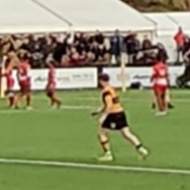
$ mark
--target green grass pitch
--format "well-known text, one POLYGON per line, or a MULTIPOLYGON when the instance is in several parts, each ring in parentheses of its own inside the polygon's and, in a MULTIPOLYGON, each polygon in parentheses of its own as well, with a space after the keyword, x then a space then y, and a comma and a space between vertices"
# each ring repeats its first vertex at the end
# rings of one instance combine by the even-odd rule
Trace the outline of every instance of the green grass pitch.
MULTIPOLYGON (((81 108, 96 107, 100 106, 99 91, 84 91, 76 91, 58 92, 65 105, 72 107, 70 109, 52 110, 48 107, 48 101, 43 93, 36 93, 33 98, 33 105, 35 109, 31 111, 19 110, 7 110, 5 100, 0 100, 0 158, 16 159, 53 161, 94 164, 99 164, 96 158, 103 153, 97 141, 98 121, 90 116, 90 109, 83 109, 81 108)), ((190 91, 186 90, 172 90, 172 96, 176 109, 169 111, 169 115, 162 117, 155 117, 154 112, 151 108, 151 94, 149 90, 139 91, 134 91, 130 90, 125 93, 121 93, 121 101, 127 113, 131 128, 143 141, 144 144, 150 149, 151 153, 150 157, 146 160, 140 161, 136 152, 125 140, 121 138, 120 134, 112 132, 110 138, 112 146, 116 159, 114 162, 106 163, 106 165, 126 166, 152 168, 179 169, 190 171, 190 91)), ((108 190, 190 190, 190 175, 153 173, 145 172, 116 171, 106 170, 47 166, 0 163, 0 190, 108 190)))

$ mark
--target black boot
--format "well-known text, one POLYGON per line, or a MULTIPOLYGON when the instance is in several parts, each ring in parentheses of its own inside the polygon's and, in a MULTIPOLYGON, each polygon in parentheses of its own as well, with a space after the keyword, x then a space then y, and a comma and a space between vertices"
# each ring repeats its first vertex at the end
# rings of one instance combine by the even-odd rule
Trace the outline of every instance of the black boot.
POLYGON ((167 104, 169 110, 170 109, 174 109, 176 107, 170 103, 167 104))

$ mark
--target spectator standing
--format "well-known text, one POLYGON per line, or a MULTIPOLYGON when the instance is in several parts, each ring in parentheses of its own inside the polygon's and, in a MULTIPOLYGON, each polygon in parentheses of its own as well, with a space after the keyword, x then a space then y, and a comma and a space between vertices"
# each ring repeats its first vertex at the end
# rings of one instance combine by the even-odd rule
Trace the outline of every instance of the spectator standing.
POLYGON ((112 62, 113 63, 120 63, 121 59, 121 53, 123 49, 123 40, 124 42, 123 38, 120 33, 119 30, 116 30, 114 36, 112 36, 110 41, 111 45, 112 62))
POLYGON ((178 64, 180 61, 180 56, 183 50, 185 39, 185 35, 182 28, 180 26, 177 33, 174 37, 175 43, 176 43, 177 53, 177 60, 176 60, 178 64))
POLYGON ((143 53, 142 62, 143 60, 142 64, 150 64, 154 62, 155 58, 155 56, 152 43, 150 39, 149 39, 147 35, 145 35, 143 40, 142 43, 142 47, 143 53))
POLYGON ((94 38, 96 42, 100 45, 103 45, 104 41, 104 35, 98 30, 97 30, 94 38))
POLYGON ((177 82, 180 87, 183 87, 187 85, 187 84, 190 80, 190 40, 187 36, 184 44, 183 57, 185 65, 185 69, 184 73, 180 76, 178 77, 177 82))
POLYGON ((53 59, 57 62, 59 63, 62 62, 63 56, 67 54, 67 50, 69 45, 68 45, 67 41, 68 37, 67 37, 62 41, 64 42, 57 42, 56 46, 53 53, 53 59))
POLYGON ((126 36, 125 40, 127 55, 128 53, 128 62, 129 64, 137 62, 136 61, 137 54, 140 49, 140 42, 137 38, 137 37, 136 33, 131 33, 127 36, 126 36))
POLYGON ((147 35, 145 35, 143 40, 142 43, 142 49, 144 50, 148 50, 152 48, 152 43, 150 39, 149 39, 147 35))

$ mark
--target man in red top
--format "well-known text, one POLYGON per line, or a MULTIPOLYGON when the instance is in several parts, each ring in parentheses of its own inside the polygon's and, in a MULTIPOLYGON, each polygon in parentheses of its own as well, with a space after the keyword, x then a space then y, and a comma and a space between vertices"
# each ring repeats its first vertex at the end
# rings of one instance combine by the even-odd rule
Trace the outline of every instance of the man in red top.
POLYGON ((179 29, 177 33, 174 37, 175 43, 176 41, 177 51, 177 62, 180 62, 180 54, 183 50, 183 48, 185 40, 185 35, 181 27, 179 27, 179 29))
POLYGON ((14 104, 15 97, 13 89, 15 82, 13 76, 13 65, 12 67, 11 62, 9 58, 6 60, 5 67, 5 71, 2 75, 2 77, 6 77, 6 94, 8 98, 9 103, 9 107, 12 108, 14 104))
POLYGON ((59 107, 61 106, 61 102, 58 98, 55 91, 56 89, 56 82, 55 75, 56 75, 54 66, 52 65, 55 64, 51 61, 47 64, 49 68, 48 77, 48 82, 46 88, 46 93, 49 98, 50 98, 52 108, 55 104, 58 108, 59 107))
POLYGON ((26 55, 24 55, 22 59, 21 57, 21 61, 17 68, 17 76, 20 88, 20 92, 17 97, 15 103, 15 107, 18 108, 20 107, 18 105, 20 101, 23 97, 26 97, 26 105, 27 109, 30 109, 31 103, 31 84, 30 69, 30 65, 28 61, 28 59, 26 55))
POLYGON ((153 73, 151 79, 151 80, 153 83, 153 90, 155 95, 158 108, 158 111, 156 115, 165 115, 166 113, 166 91, 169 85, 168 69, 165 63, 163 63, 161 58, 158 56, 157 62, 154 66, 153 69, 153 73))

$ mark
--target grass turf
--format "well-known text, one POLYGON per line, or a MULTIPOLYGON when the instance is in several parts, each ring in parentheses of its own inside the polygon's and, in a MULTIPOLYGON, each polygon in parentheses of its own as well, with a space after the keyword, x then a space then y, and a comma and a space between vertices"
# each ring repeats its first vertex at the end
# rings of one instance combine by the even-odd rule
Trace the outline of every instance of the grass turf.
MULTIPOLYGON (((34 95, 33 103, 35 110, 31 111, 18 111, 6 110, 4 99, 0 103, 0 157, 5 158, 35 159, 42 160, 50 160, 89 163, 99 164, 96 160, 97 155, 102 153, 97 141, 97 120, 89 116, 89 110, 84 109, 78 110, 73 109, 51 110, 48 107, 48 101, 43 94, 39 93, 34 95)), ((118 133, 111 133, 111 141, 116 160, 109 165, 118 165, 135 166, 182 169, 190 169, 190 164, 189 160, 190 152, 189 146, 190 122, 189 112, 190 108, 190 91, 181 91, 173 90, 172 94, 176 109, 170 111, 168 115, 164 117, 155 117, 154 112, 150 109, 151 101, 151 96, 149 91, 129 91, 123 95, 121 92, 121 101, 128 114, 131 129, 142 139, 144 143, 151 151, 151 156, 145 161, 139 161, 136 153, 132 147, 122 139, 118 133)), ((78 169, 29 166, 6 164, 0 164, 0 189, 5 190, 59 190, 64 189, 69 190, 92 189, 96 190, 105 189, 122 190, 125 188, 132 190, 173 190, 190 189, 190 176, 142 173, 105 171, 78 169)), ((95 107, 100 104, 98 91, 71 91, 69 92, 60 92, 59 94, 65 105, 82 106, 90 106, 95 107)))

